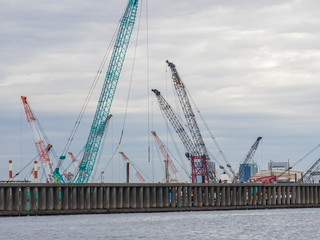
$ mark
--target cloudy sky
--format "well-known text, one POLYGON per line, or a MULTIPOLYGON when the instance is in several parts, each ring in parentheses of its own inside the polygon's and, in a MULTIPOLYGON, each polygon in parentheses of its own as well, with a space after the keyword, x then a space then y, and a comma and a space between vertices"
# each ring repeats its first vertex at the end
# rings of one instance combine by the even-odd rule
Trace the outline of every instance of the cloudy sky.
MULTIPOLYGON (((101 159, 97 167, 98 174, 110 162, 105 171, 105 182, 124 182, 124 165, 118 153, 109 161, 118 143, 123 124, 131 73, 134 63, 132 83, 123 140, 120 147, 151 181, 160 181, 163 175, 162 164, 147 131, 155 130, 178 160, 179 155, 174 146, 175 141, 183 157, 183 147, 176 135, 174 141, 170 138, 155 98, 151 92, 151 87, 160 90, 173 107, 177 106, 170 77, 170 72, 165 63, 167 59, 175 63, 180 75, 230 163, 236 169, 258 136, 262 136, 263 140, 254 158, 261 168, 265 169, 269 160, 295 162, 319 144, 320 127, 318 122, 320 118, 319 106, 320 72, 320 2, 315 0, 280 0, 258 1, 251 0, 149 1, 140 1, 139 12, 111 111, 114 116, 110 124, 101 159), (151 164, 148 164, 148 137, 151 145, 151 164), (149 79, 146 71, 149 63, 149 79), (137 45, 134 62, 135 45, 137 45), (140 18, 140 29, 137 33, 140 18)), ((57 155, 61 153, 113 35, 126 4, 127 0, 59 0, 55 1, 43 0, 8 1, 0 0, 0 114, 0 181, 8 178, 8 160, 13 159, 15 174, 37 155, 30 129, 27 123, 20 96, 27 96, 32 108, 53 145, 57 155)), ((75 138, 69 150, 77 155, 86 142, 102 83, 103 76, 96 88, 75 138)), ((296 170, 306 171, 320 155, 318 150, 295 166, 296 170)), ((209 151, 219 158, 214 143, 198 117, 201 130, 209 151)), ((188 179, 177 162, 181 179, 188 179)), ((182 157, 180 164, 189 167, 187 160, 182 157)), ((68 158, 63 166, 70 163, 68 158)))

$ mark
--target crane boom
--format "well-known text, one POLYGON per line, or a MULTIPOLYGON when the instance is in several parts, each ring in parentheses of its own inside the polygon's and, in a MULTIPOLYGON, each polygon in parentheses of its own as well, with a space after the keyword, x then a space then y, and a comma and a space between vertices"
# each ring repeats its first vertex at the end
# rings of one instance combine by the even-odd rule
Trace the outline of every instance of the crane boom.
MULTIPOLYGON (((170 62, 168 60, 166 61, 171 70, 172 74, 172 78, 173 82, 177 95, 185 116, 187 123, 187 125, 190 131, 197 151, 200 155, 204 155, 208 156, 208 153, 199 128, 197 122, 195 118, 195 115, 191 106, 188 96, 186 92, 185 87, 180 77, 174 64, 170 62)), ((209 157, 206 158, 209 159, 209 157)))
POLYGON ((193 173, 203 177, 202 182, 206 182, 208 183, 217 181, 215 174, 215 169, 210 163, 210 158, 198 125, 192 108, 184 85, 182 81, 174 64, 166 60, 167 63, 171 70, 173 83, 181 106, 185 116, 187 123, 189 129, 194 143, 197 151, 200 154, 194 158, 196 164, 194 165, 195 169, 193 169, 193 173))
POLYGON ((170 157, 169 153, 167 151, 165 146, 162 142, 158 136, 155 131, 153 131, 151 132, 155 139, 157 143, 159 149, 165 160, 166 170, 166 182, 169 182, 169 176, 167 168, 169 167, 172 173, 174 174, 176 179, 177 179, 177 173, 178 171, 171 158, 170 157))
POLYGON ((240 165, 239 171, 235 177, 239 179, 239 178, 244 170, 245 169, 245 165, 249 162, 250 162, 254 155, 259 145, 260 141, 262 138, 263 137, 258 137, 254 143, 251 147, 244 160, 242 164, 243 165, 240 165))
POLYGON ((303 176, 298 182, 301 183, 301 182, 310 183, 312 182, 311 179, 313 175, 313 173, 319 171, 320 169, 320 157, 306 172, 303 176))
POLYGON ((159 104, 160 110, 164 113, 174 129, 178 135, 184 146, 186 151, 186 156, 189 158, 190 155, 194 155, 198 154, 194 145, 194 144, 189 136, 185 130, 182 124, 174 112, 172 108, 157 89, 152 89, 152 90, 155 94, 159 104))
POLYGON ((133 164, 129 159, 124 153, 125 152, 119 152, 121 156, 122 156, 124 161, 129 162, 131 166, 135 169, 136 173, 135 174, 138 179, 141 183, 144 183, 145 181, 141 174, 139 172, 133 164))
POLYGON ((95 161, 97 157, 101 142, 104 130, 113 100, 123 64, 135 22, 138 5, 138 0, 129 0, 126 9, 122 18, 113 50, 107 71, 103 87, 99 99, 98 104, 84 152, 82 159, 79 165, 79 169, 73 180, 74 183, 87 183, 94 168, 95 161))
POLYGON ((23 96, 21 96, 22 101, 23 103, 27 118, 27 120, 32 131, 34 141, 41 161, 44 168, 47 179, 49 183, 54 183, 53 171, 49 156, 48 151, 52 146, 50 143, 46 148, 44 141, 45 138, 43 134, 35 116, 31 109, 31 108, 27 100, 27 97, 23 96))

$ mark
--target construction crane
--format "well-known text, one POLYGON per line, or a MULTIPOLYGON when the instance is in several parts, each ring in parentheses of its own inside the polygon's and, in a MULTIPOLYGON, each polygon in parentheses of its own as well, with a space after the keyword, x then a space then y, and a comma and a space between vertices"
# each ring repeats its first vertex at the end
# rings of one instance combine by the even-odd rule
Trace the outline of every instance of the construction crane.
POLYGON ((39 123, 31 109, 31 108, 27 100, 27 97, 23 96, 21 96, 27 119, 27 120, 32 131, 34 141, 43 167, 47 178, 48 183, 53 183, 55 182, 53 174, 53 170, 51 161, 50 160, 48 152, 52 145, 47 144, 47 148, 46 145, 44 141, 46 138, 44 133, 39 123))
POLYGON ((191 155, 196 155, 197 153, 194 144, 188 134, 185 130, 181 122, 177 116, 174 112, 172 108, 157 89, 152 89, 152 92, 154 92, 156 97, 158 101, 159 106, 161 110, 165 115, 178 135, 184 146, 186 151, 185 156, 189 159, 191 155))
POLYGON ((192 108, 184 85, 182 81, 174 64, 167 60, 166 62, 170 68, 172 76, 173 83, 182 109, 189 129, 198 154, 195 156, 191 156, 192 170, 193 181, 197 181, 197 176, 202 176, 202 182, 205 183, 217 182, 215 174, 215 168, 211 165, 209 155, 196 120, 195 115, 192 108))
POLYGON ((304 182, 305 183, 312 183, 312 177, 314 173, 320 170, 320 157, 306 172, 303 176, 298 182, 300 183, 304 182))
POLYGON ((74 183, 84 183, 88 182, 94 167, 95 161, 97 157, 104 131, 111 106, 113 100, 123 64, 135 22, 138 5, 138 0, 129 0, 125 11, 120 23, 120 25, 111 57, 103 86, 94 118, 92 124, 88 139, 86 144, 83 156, 79 165, 79 168, 73 180, 74 183))
POLYGON ((246 165, 247 164, 250 162, 254 155, 257 149, 262 138, 263 137, 258 137, 254 143, 251 147, 244 160, 242 164, 240 164, 239 171, 235 177, 233 181, 238 181, 240 180, 240 176, 242 175, 246 165))
POLYGON ((178 169, 177 171, 177 169, 170 157, 169 153, 167 151, 165 146, 162 142, 158 136, 155 131, 151 131, 151 132, 155 139, 157 143, 159 149, 161 153, 165 160, 164 159, 165 165, 165 179, 166 183, 168 183, 170 182, 170 178, 169 169, 170 167, 171 172, 175 175, 175 179, 179 178, 177 176, 178 169))
POLYGON ((144 183, 145 181, 144 179, 137 169, 129 159, 124 153, 125 152, 119 152, 121 156, 122 156, 124 161, 129 162, 130 165, 134 168, 136 173, 135 174, 138 179, 141 183, 144 183))
MULTIPOLYGON (((181 122, 175 113, 170 105, 161 94, 157 89, 152 89, 152 92, 154 92, 156 97, 157 98, 160 109, 164 115, 165 115, 172 126, 178 135, 184 146, 186 152, 185 153, 186 156, 191 163, 191 169, 192 167, 192 160, 191 156, 198 156, 199 154, 193 142, 184 128, 181 122)), ((191 173, 191 179, 193 183, 196 183, 197 181, 196 175, 191 173)), ((220 168, 222 169, 224 168, 220 163, 220 168)))

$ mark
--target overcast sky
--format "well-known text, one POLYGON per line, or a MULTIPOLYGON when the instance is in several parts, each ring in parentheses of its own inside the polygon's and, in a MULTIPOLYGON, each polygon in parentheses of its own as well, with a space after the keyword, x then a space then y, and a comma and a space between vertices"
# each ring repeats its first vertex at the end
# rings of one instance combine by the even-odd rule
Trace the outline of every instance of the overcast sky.
MULTIPOLYGON (((230 163, 236 169, 258 136, 262 136, 263 140, 253 159, 265 170, 269 161, 288 161, 294 163, 320 143, 319 111, 320 67, 320 2, 315 0, 280 0, 258 1, 250 0, 148 1, 148 19, 145 0, 140 2, 139 12, 111 111, 114 116, 110 124, 106 141, 98 168, 98 174, 105 167, 118 143, 122 127, 136 43, 140 11, 142 9, 128 110, 123 139, 120 148, 151 180, 160 181, 164 175, 156 147, 151 149, 151 164, 148 164, 148 94, 150 98, 149 120, 150 130, 155 130, 175 156, 179 158, 167 130, 151 88, 160 90, 174 108, 177 104, 173 93, 170 72, 165 63, 167 59, 175 63, 181 77, 230 163), (147 80, 147 63, 149 63, 149 84, 147 80), (147 49, 149 49, 149 62, 147 62, 147 49)), ((8 178, 8 160, 13 159, 15 174, 37 154, 21 101, 20 95, 27 96, 34 111, 56 151, 60 155, 78 115, 101 61, 126 5, 127 0, 59 0, 55 1, 43 0, 6 1, 0 0, 0 139, 0 181, 8 178)), ((75 138, 69 150, 77 155, 86 142, 102 84, 103 76, 93 95, 75 138)), ((105 171, 105 182, 124 182, 124 164, 117 153, 105 171)), ((296 170, 306 171, 320 155, 320 149, 295 166, 296 170)), ((209 151, 219 157, 213 141, 198 117, 201 130, 209 151)), ((183 146, 175 134, 175 141, 183 156, 183 146)), ((182 180, 187 178, 177 162, 182 180)), ((183 158, 184 163, 189 168, 189 163, 183 158)), ((71 161, 66 159, 65 167, 71 161)))

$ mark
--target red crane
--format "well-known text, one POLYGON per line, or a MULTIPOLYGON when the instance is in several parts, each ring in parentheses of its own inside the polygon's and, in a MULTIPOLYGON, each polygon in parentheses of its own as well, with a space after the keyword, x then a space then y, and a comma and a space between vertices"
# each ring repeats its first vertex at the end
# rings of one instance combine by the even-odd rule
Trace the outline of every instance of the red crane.
POLYGON ((119 152, 123 158, 124 161, 129 162, 131 166, 135 169, 136 173, 135 174, 138 179, 141 183, 144 183, 145 181, 144 179, 136 168, 126 155, 125 156, 124 152, 119 152))
POLYGON ((157 135, 155 131, 151 131, 152 135, 154 136, 157 143, 159 149, 165 160, 164 159, 165 165, 165 170, 166 174, 165 178, 167 183, 170 182, 170 175, 168 169, 169 167, 171 171, 175 176, 175 179, 177 179, 177 174, 178 170, 176 168, 167 151, 165 146, 157 135))
POLYGON ((21 97, 24 107, 26 114, 27 120, 32 131, 33 137, 42 165, 44 168, 45 173, 47 177, 47 181, 50 183, 54 183, 55 181, 53 175, 53 171, 52 164, 50 160, 46 145, 45 146, 44 139, 47 139, 46 138, 42 129, 40 125, 32 111, 26 97, 22 96, 21 97))

